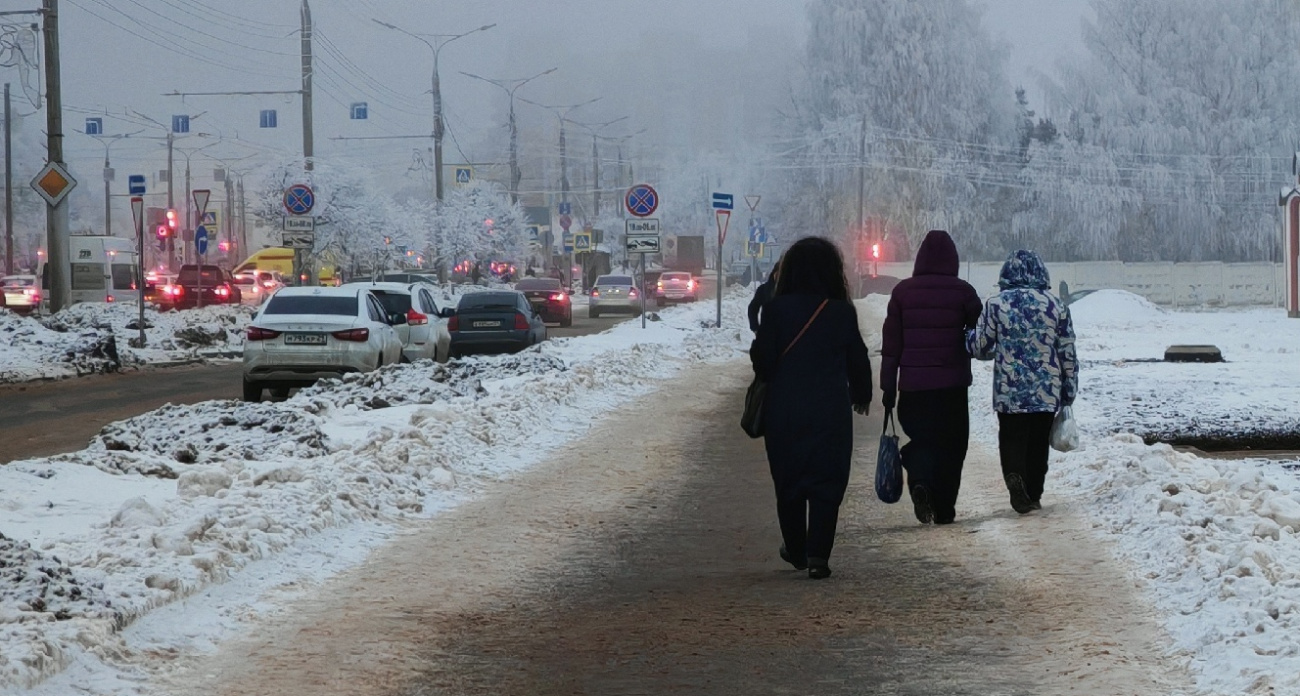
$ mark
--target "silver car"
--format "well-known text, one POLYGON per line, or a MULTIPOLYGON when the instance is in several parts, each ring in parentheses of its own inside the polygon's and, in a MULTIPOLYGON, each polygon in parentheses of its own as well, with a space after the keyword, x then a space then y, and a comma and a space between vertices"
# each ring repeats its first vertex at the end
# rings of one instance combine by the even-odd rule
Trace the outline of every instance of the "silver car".
POLYGON ((634 279, 630 276, 620 275, 605 275, 597 278, 596 284, 591 290, 589 302, 589 316, 596 319, 603 313, 621 313, 639 316, 642 310, 642 302, 641 291, 636 288, 634 279))
POLYGON ((403 346, 393 325, 405 324, 407 316, 399 314, 389 315, 380 301, 364 288, 290 287, 280 290, 264 304, 247 329, 243 360, 243 397, 245 401, 259 402, 264 389, 271 389, 276 396, 285 396, 291 388, 307 386, 322 378, 336 377, 349 372, 366 372, 401 361, 403 346))

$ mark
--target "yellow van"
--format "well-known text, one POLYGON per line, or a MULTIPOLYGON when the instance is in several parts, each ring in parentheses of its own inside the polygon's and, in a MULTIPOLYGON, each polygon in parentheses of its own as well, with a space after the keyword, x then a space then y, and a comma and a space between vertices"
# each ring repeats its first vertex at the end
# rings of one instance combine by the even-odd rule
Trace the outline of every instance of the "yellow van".
MULTIPOLYGON (((242 272, 255 271, 278 271, 285 279, 292 279, 294 272, 294 249, 282 247, 272 247, 260 250, 241 263, 233 269, 233 274, 237 275, 242 272)), ((338 285, 337 276, 334 265, 319 265, 316 275, 320 285, 338 285)))

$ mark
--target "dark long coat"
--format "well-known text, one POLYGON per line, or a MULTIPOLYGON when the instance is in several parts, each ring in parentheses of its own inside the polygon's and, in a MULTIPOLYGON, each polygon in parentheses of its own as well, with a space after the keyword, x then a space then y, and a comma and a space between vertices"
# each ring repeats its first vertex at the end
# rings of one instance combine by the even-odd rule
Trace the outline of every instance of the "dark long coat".
POLYGON ((771 300, 763 307, 763 319, 750 353, 756 373, 769 384, 764 406, 766 449, 778 496, 806 497, 840 504, 848 482, 853 445, 852 406, 869 404, 873 395, 869 353, 859 333, 856 310, 849 302, 831 300, 798 343, 783 358, 781 354, 816 310, 823 298, 806 295, 782 295, 771 300))

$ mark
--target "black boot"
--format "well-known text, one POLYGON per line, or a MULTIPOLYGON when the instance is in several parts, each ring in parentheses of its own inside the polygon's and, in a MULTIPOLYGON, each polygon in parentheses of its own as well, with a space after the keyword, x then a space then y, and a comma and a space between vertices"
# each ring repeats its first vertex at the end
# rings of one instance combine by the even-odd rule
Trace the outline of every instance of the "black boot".
POLYGON ((804 570, 808 568, 807 560, 797 559, 792 556, 784 544, 779 548, 779 554, 781 559, 792 565, 797 570, 804 570))
POLYGON ((811 558, 808 559, 808 574, 810 579, 824 579, 830 577, 832 572, 828 565, 827 559, 811 558))
POLYGON ((1004 479, 1010 495, 1010 502, 1013 509, 1020 514, 1027 514, 1035 509, 1033 502, 1026 490, 1023 479, 1020 474, 1013 473, 1005 475, 1004 479))
POLYGON ((911 496, 914 506, 914 513, 919 522, 923 524, 929 524, 934 522, 934 515, 929 498, 928 490, 922 485, 916 485, 911 488, 911 496))

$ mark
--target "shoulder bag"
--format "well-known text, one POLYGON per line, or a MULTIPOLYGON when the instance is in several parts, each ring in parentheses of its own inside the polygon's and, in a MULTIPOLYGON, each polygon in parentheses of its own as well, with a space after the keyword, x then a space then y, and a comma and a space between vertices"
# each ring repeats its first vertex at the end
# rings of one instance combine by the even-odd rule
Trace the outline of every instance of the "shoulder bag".
MULTIPOLYGON (((755 374, 753 381, 747 391, 745 398, 744 409, 741 420, 741 427, 750 438, 760 438, 764 436, 763 413, 763 406, 767 385, 758 374, 755 374)), ((781 354, 782 359, 803 336, 827 304, 829 300, 823 300, 812 316, 781 354)))

